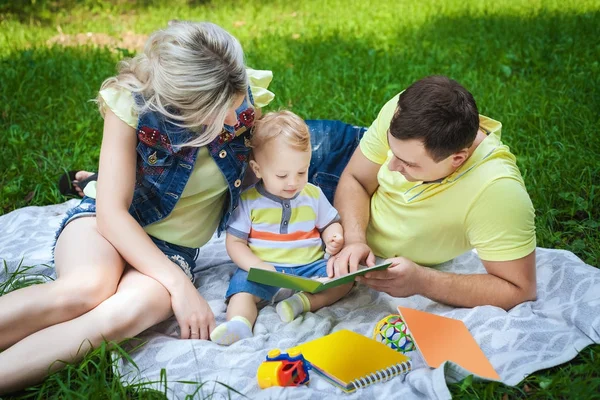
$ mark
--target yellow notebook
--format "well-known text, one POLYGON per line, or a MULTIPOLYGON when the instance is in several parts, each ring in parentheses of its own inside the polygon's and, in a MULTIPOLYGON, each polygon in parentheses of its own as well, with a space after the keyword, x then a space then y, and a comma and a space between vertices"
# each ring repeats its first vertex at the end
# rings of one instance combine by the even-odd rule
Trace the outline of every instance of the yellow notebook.
POLYGON ((311 365, 313 370, 344 391, 349 392, 376 382, 387 380, 394 376, 406 373, 412 368, 410 358, 390 348, 383 344, 359 334, 348 330, 341 330, 293 348, 299 350, 311 365))

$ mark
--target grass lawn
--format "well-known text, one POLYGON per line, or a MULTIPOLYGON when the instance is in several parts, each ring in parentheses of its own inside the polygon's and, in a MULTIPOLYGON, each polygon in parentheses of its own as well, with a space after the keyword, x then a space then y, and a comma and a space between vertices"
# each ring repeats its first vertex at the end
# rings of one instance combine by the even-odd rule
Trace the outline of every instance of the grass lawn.
MULTIPOLYGON (((334 0, 286 1, 118 0, 111 2, 96 0, 22 0, 0 4, 0 215, 28 205, 47 205, 64 201, 55 185, 61 171, 83 168, 96 170, 103 123, 92 100, 104 78, 114 74, 117 59, 134 53, 149 32, 165 26, 170 19, 210 20, 224 27, 241 40, 250 67, 274 71, 272 89, 277 95, 270 109, 289 108, 304 117, 337 119, 369 126, 385 102, 415 80, 430 74, 444 74, 456 79, 474 94, 481 113, 503 122, 503 139, 516 155, 536 210, 538 246, 570 250, 590 265, 600 266, 600 137, 598 130, 600 103, 600 2, 592 0, 549 1, 511 0, 390 1, 334 0)), ((515 387, 466 381, 450 387, 456 398, 506 399, 511 398, 600 398, 600 345, 587 348, 572 362, 534 374, 515 387)), ((99 398, 162 398, 162 394, 135 388, 124 389, 111 373, 106 349, 100 348, 84 362, 19 395, 28 398, 64 397, 99 398)))

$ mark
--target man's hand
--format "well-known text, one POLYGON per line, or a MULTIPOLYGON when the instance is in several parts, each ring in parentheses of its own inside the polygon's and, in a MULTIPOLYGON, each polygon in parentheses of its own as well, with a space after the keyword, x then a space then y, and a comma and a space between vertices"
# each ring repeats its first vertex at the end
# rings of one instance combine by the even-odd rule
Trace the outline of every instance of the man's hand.
POLYGON ((206 301, 198 292, 190 280, 188 280, 179 287, 178 290, 171 292, 171 303, 172 309, 180 327, 182 339, 199 339, 208 340, 212 331, 215 327, 215 320, 214 315, 210 307, 206 301))
POLYGON ((396 257, 385 261, 393 263, 387 270, 369 272, 362 277, 357 277, 356 281, 362 283, 371 288, 378 291, 384 292, 394 297, 407 297, 418 293, 418 289, 421 285, 419 272, 422 267, 410 260, 403 257, 396 257))
POLYGON ((354 272, 357 270, 360 263, 366 263, 366 265, 370 267, 375 265, 375 256, 367 244, 361 243, 353 243, 343 248, 336 256, 332 256, 328 261, 327 266, 327 273, 329 278, 336 277, 348 274, 350 272, 354 272))
POLYGON ((325 243, 326 247, 325 249, 326 253, 330 254, 330 256, 333 256, 339 253, 343 247, 344 243, 344 239, 343 235, 339 234, 335 233, 337 234, 333 234, 331 238, 325 243))

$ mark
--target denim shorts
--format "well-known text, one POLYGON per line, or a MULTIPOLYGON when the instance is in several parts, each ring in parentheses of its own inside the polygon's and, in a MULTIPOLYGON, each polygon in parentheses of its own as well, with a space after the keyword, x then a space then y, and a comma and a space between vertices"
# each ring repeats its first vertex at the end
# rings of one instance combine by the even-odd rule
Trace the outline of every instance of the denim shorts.
MULTIPOLYGON (((260 284, 247 280, 248 272, 242 269, 238 268, 232 277, 225 297, 229 299, 232 295, 243 292, 252 294, 262 299, 270 302, 281 288, 278 287, 260 284)), ((326 259, 321 259, 306 265, 294 267, 283 267, 275 265, 276 270, 287 274, 310 278, 315 277, 327 277, 327 273, 326 269, 327 263, 326 259)))
MULTIPOLYGON (((189 279, 194 282, 194 269, 196 265, 195 261, 199 253, 199 249, 176 245, 154 237, 150 236, 151 239, 162 252, 173 262, 181 268, 189 279)), ((52 255, 54 259, 54 249, 59 236, 66 225, 77 218, 86 217, 96 217, 96 204, 95 199, 86 196, 82 200, 79 205, 67 211, 67 213, 56 232, 54 243, 52 249, 52 255)))
POLYGON ((309 181, 319 187, 323 192, 332 205, 333 199, 338 182, 343 170, 346 166, 367 129, 368 128, 347 124, 341 121, 331 120, 305 120, 308 126, 310 131, 312 155, 308 173, 309 181))

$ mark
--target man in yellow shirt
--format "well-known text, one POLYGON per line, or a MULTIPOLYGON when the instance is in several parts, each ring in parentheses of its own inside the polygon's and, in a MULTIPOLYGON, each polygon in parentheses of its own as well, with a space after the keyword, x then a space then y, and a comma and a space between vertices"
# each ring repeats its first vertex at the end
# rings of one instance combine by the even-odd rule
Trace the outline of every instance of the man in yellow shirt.
POLYGON ((445 77, 435 76, 418 81, 388 102, 363 137, 342 175, 335 195, 335 206, 339 211, 344 229, 346 246, 328 265, 330 275, 339 275, 356 269, 359 261, 372 266, 376 256, 394 260, 389 270, 369 273, 360 282, 396 297, 403 297, 418 294, 449 305, 466 307, 493 305, 507 309, 536 297, 534 210, 513 156, 500 139, 501 123, 479 115, 472 95, 458 83, 445 77), (476 250, 488 274, 454 274, 426 267, 447 261, 471 249, 476 250))

